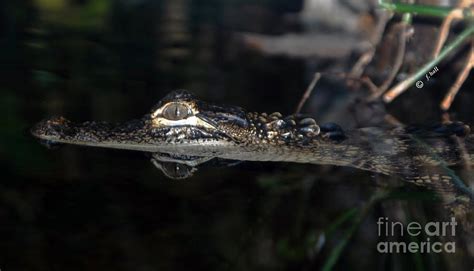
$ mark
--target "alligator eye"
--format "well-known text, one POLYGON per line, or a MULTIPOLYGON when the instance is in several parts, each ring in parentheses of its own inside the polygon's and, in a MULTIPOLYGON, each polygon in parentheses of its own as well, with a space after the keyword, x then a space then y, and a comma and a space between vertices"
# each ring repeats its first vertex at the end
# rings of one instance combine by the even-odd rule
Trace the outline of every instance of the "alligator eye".
POLYGON ((178 103, 170 103, 163 109, 162 114, 164 118, 171 120, 181 120, 186 118, 190 115, 190 111, 188 107, 188 106, 178 103))

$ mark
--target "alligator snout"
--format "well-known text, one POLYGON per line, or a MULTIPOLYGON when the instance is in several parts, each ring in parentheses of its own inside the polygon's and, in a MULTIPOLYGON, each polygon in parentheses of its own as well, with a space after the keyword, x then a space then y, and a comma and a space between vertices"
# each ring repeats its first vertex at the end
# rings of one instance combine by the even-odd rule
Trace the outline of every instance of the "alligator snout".
POLYGON ((72 134, 74 129, 71 128, 71 122, 63 117, 54 117, 49 119, 44 120, 36 124, 30 131, 32 135, 40 139, 49 140, 53 140, 62 138, 63 136, 72 134))

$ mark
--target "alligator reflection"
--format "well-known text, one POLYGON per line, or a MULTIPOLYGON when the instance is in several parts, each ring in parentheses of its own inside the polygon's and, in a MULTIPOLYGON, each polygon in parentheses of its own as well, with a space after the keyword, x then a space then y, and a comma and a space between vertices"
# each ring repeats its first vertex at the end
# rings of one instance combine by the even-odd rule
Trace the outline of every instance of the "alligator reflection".
POLYGON ((240 163, 241 161, 221 159, 215 158, 205 158, 204 161, 199 164, 195 163, 195 161, 191 161, 191 163, 183 162, 164 161, 156 158, 157 155, 161 156, 164 154, 154 154, 151 160, 155 167, 159 169, 166 176, 171 179, 179 180, 180 179, 185 179, 190 177, 201 167, 212 167, 216 168, 226 166, 232 166, 240 163))

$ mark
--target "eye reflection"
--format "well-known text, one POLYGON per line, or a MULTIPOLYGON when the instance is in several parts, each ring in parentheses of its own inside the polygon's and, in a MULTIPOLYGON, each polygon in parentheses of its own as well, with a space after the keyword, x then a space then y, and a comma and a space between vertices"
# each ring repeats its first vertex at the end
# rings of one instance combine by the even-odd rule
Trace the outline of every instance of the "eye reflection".
POLYGON ((180 103, 170 103, 163 109, 162 114, 164 118, 171 120, 181 120, 187 118, 190 114, 190 112, 189 107, 180 103))

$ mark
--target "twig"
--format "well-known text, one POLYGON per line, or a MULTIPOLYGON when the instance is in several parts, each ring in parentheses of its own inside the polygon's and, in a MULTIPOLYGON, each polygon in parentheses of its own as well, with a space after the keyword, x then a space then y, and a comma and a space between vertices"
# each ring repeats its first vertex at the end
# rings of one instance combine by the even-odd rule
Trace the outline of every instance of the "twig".
POLYGON ((448 36, 450 27, 451 24, 454 19, 461 19, 462 17, 462 10, 460 9, 455 9, 445 18, 441 26, 440 31, 433 54, 433 57, 436 57, 438 55, 448 36))
POLYGON ((474 33, 474 25, 471 25, 460 34, 456 37, 457 38, 444 48, 438 56, 426 64, 415 73, 410 76, 405 80, 401 82, 391 89, 383 96, 383 100, 388 103, 390 102, 402 93, 409 87, 417 80, 423 76, 436 65, 455 49, 459 47, 462 43, 474 33))
POLYGON ((365 68, 372 60, 375 54, 376 49, 378 45, 381 41, 387 24, 393 14, 388 12, 383 12, 380 17, 373 35, 370 37, 371 48, 363 54, 360 57, 356 63, 351 70, 348 77, 351 78, 360 78, 365 68))
POLYGON ((458 76, 455 82, 451 87, 443 100, 440 105, 441 108, 445 111, 449 109, 456 95, 463 84, 467 78, 471 70, 474 66, 474 44, 472 45, 471 46, 470 55, 468 60, 463 68, 461 72, 458 76))
POLYGON ((351 79, 354 80, 358 80, 362 83, 363 83, 368 87, 370 92, 372 93, 376 93, 378 90, 378 88, 368 76, 363 76, 362 78, 358 79, 351 79))
POLYGON ((408 30, 408 25, 404 22, 402 22, 401 25, 400 36, 399 45, 396 56, 393 69, 388 77, 379 88, 379 91, 384 92, 386 91, 395 78, 403 63, 406 47, 406 42, 408 33, 407 28, 408 30))
POLYGON ((368 76, 356 77, 351 77, 348 73, 340 72, 321 72, 320 74, 322 75, 333 76, 341 78, 348 81, 355 81, 364 84, 368 87, 370 92, 373 93, 377 91, 377 87, 371 80, 368 76))
POLYGON ((298 114, 301 110, 306 101, 310 96, 312 92, 312 91, 319 80, 321 76, 321 74, 317 72, 318 73, 315 73, 313 78, 311 82, 308 86, 301 99, 295 111, 295 114, 298 114))
POLYGON ((440 31, 433 54, 433 57, 436 57, 438 55, 448 36, 450 27, 454 19, 463 19, 464 17, 463 13, 463 9, 468 7, 474 1, 470 0, 461 0, 457 6, 457 8, 452 10, 445 18, 441 26, 440 31))
POLYGON ((379 88, 378 86, 377 91, 370 96, 368 100, 370 101, 374 100, 378 98, 387 90, 394 80, 400 69, 403 63, 404 58, 406 49, 406 44, 407 36, 412 34, 412 31, 407 31, 409 26, 408 22, 412 19, 410 14, 404 14, 405 19, 394 27, 400 28, 399 41, 398 49, 392 69, 389 75, 379 88))

